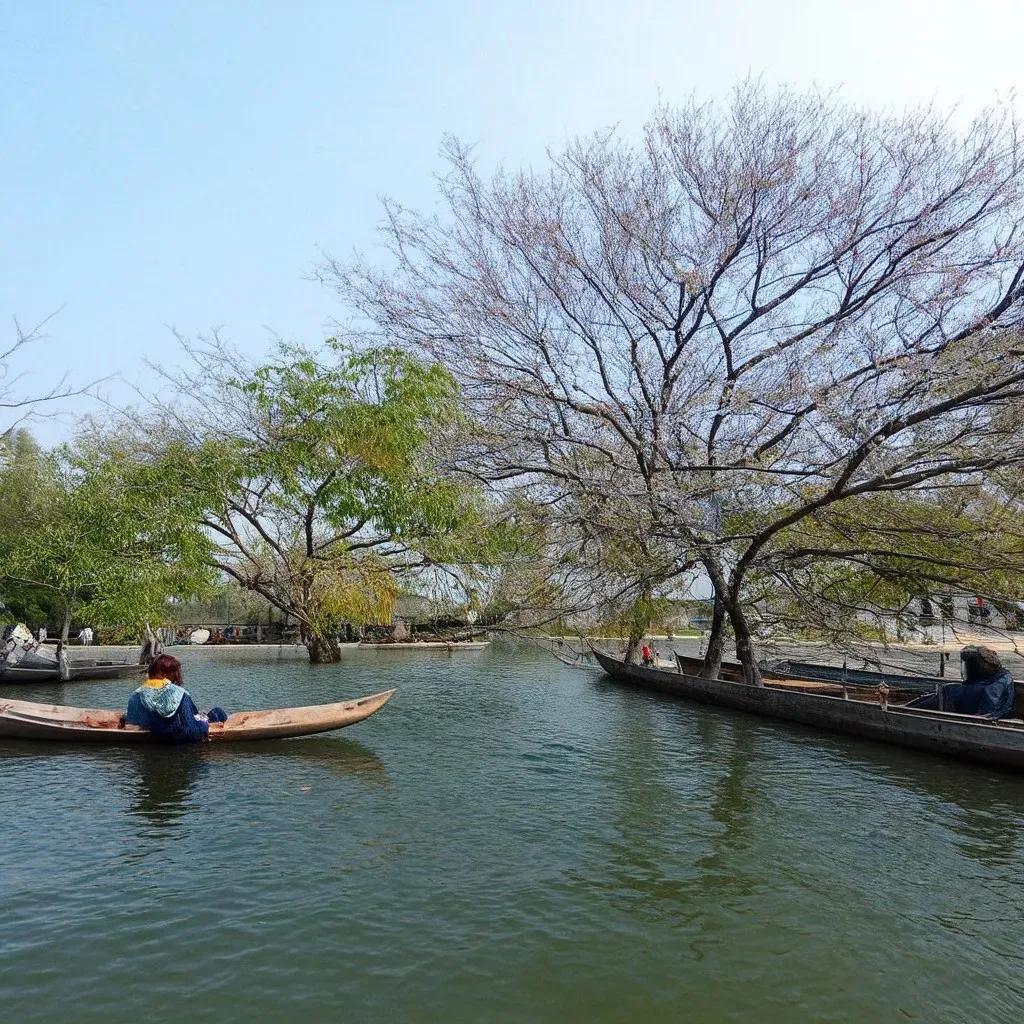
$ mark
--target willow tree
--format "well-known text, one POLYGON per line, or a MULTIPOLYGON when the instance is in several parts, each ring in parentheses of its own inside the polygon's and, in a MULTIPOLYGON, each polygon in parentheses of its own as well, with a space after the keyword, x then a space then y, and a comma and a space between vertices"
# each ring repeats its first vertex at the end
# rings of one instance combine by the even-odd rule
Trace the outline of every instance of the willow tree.
POLYGON ((179 382, 179 393, 166 407, 159 423, 147 425, 154 451, 169 445, 188 466, 193 488, 204 495, 203 524, 215 542, 214 565, 239 585, 258 594, 297 624, 312 663, 338 661, 341 624, 388 623, 402 587, 444 574, 456 588, 467 582, 467 568, 484 555, 487 540, 479 533, 487 511, 478 490, 447 475, 441 456, 446 437, 458 428, 460 413, 457 383, 449 372, 389 348, 357 353, 331 339, 320 353, 281 345, 272 360, 256 367, 214 339, 206 350, 191 349, 199 369, 179 382))
MULTIPOLYGON (((810 518, 866 496, 914 491, 923 499, 953 484, 981 482, 998 468, 1021 462, 1023 436, 1018 427, 1024 360, 1014 332, 1024 319, 1024 153, 1012 109, 987 110, 963 131, 934 109, 889 116, 846 105, 834 95, 771 92, 757 82, 738 86, 728 104, 665 105, 654 112, 639 146, 608 132, 576 140, 538 169, 480 174, 467 146, 448 139, 439 214, 427 216, 389 202, 382 230, 390 254, 385 268, 329 261, 320 272, 377 331, 443 362, 458 379, 484 433, 470 454, 479 473, 553 501, 565 494, 616 500, 625 536, 641 531, 679 549, 678 565, 697 560, 715 588, 715 615, 705 672, 716 673, 724 627, 730 625, 750 682, 759 682, 750 618, 749 583, 768 559, 784 574, 783 536, 810 518)), ((904 541, 893 532, 884 542, 898 548, 904 541)))

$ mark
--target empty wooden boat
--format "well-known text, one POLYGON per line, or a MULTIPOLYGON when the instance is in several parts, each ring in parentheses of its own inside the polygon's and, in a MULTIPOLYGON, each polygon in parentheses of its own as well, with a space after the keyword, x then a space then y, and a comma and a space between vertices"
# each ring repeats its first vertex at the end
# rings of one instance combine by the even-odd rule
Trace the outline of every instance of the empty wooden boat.
MULTIPOLYGON (((0 699, 0 737, 114 744, 154 743, 160 741, 146 730, 119 724, 123 712, 104 709, 87 709, 22 701, 0 699)), ((340 729, 366 719, 386 704, 396 691, 393 689, 360 699, 321 705, 234 713, 221 725, 211 724, 209 740, 213 742, 251 741, 303 736, 340 729)))
POLYGON ((814 680, 767 679, 762 687, 727 678, 707 679, 681 671, 669 671, 629 664, 594 649, 594 654, 605 673, 620 682, 702 703, 721 706, 772 718, 988 764, 1024 770, 1024 721, 1017 719, 994 720, 948 712, 911 708, 893 702, 892 687, 886 701, 876 687, 846 686, 839 683, 814 680))
POLYGON ((771 663, 767 670, 773 677, 789 677, 874 686, 884 683, 889 686, 931 692, 938 686, 959 680, 955 678, 919 675, 889 671, 877 671, 865 669, 856 669, 788 659, 771 663))
MULTIPOLYGON (((69 663, 68 681, 124 679, 139 677, 145 674, 147 669, 145 665, 99 660, 76 660, 69 663)), ((13 666, 0 665, 0 684, 15 684, 55 682, 61 681, 60 670, 56 665, 46 666, 17 664, 13 666)))
MULTIPOLYGON (((957 680, 934 677, 855 670, 795 661, 780 661, 769 665, 761 663, 762 677, 766 680, 805 684, 802 689, 834 693, 845 685, 851 693, 868 693, 872 700, 877 696, 878 686, 883 683, 889 687, 894 701, 901 694, 915 695, 934 692, 937 686, 957 680)), ((676 653, 675 658, 677 671, 699 677, 703 666, 703 659, 676 653)), ((740 682, 744 680, 743 669, 739 662, 722 661, 719 678, 740 682)))

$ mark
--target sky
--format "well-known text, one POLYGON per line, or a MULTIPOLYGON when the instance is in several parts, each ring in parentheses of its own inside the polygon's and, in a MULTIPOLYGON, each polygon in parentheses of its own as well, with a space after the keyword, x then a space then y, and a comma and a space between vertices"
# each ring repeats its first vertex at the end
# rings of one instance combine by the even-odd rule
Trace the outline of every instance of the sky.
MULTIPOLYGON (((112 376, 103 392, 117 403, 153 381, 145 360, 172 366, 181 357, 171 328, 192 336, 215 329, 258 360, 276 335, 314 345, 342 310, 335 294, 308 279, 323 250, 341 258, 357 249, 372 255, 382 195, 425 209, 433 205, 440 139, 448 131, 477 144, 482 166, 534 164, 574 135, 610 126, 635 136, 658 99, 724 97, 737 81, 751 74, 797 86, 840 86, 850 101, 896 110, 932 101, 958 106, 963 117, 1024 85, 1024 5, 1017 0, 772 0, 629 0, 508 0, 493 4, 455 0, 294 0, 102 2, 0 0, 0 345, 14 335, 13 317, 26 327, 59 310, 17 368, 29 372, 22 386, 40 390, 67 372, 75 382, 112 376)), ((72 427, 68 416, 32 428, 45 442, 60 440, 72 427)), ((81 401, 67 405, 70 413, 97 407, 81 401)))

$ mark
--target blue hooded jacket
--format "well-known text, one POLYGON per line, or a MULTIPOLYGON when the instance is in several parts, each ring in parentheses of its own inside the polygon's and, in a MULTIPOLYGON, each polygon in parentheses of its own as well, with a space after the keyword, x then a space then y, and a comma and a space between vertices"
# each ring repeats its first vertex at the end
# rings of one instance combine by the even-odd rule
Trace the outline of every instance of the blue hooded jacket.
POLYGON ((201 742, 207 738, 209 727, 208 721, 198 716, 198 711, 191 697, 183 688, 171 683, 159 687, 143 685, 134 692, 129 700, 125 719, 126 723, 147 729, 162 740, 168 742, 201 742))
MULTIPOLYGON (((1015 700, 1014 682, 1010 670, 1003 669, 999 673, 974 681, 942 685, 942 710, 997 719, 1006 717, 1012 712, 1015 700)), ((908 706, 927 709, 938 709, 938 698, 936 694, 929 694, 911 701, 908 706)))

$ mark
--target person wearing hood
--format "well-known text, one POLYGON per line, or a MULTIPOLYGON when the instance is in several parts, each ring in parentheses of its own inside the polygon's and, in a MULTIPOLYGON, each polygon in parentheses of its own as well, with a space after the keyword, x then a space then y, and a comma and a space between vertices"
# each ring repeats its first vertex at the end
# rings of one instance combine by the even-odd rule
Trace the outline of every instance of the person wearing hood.
MULTIPOLYGON (((988 646, 971 646, 963 647, 961 654, 961 675, 963 682, 942 685, 941 690, 942 703, 941 710, 981 716, 993 719, 1004 718, 1012 712, 1015 699, 1014 684, 1011 672, 1003 667, 998 654, 988 646)), ((929 709, 939 709, 939 696, 933 693, 917 698, 906 706, 929 709)))
POLYGON ((148 730, 161 740, 178 743, 201 742, 208 739, 210 724, 226 722, 227 715, 221 708, 215 707, 207 714, 200 714, 188 692, 184 688, 180 661, 172 656, 160 655, 149 664, 148 679, 130 697, 124 721, 126 725, 148 730))

